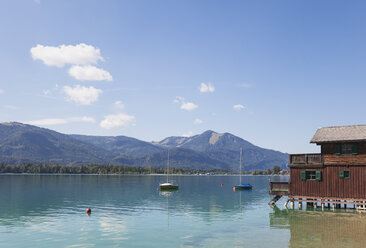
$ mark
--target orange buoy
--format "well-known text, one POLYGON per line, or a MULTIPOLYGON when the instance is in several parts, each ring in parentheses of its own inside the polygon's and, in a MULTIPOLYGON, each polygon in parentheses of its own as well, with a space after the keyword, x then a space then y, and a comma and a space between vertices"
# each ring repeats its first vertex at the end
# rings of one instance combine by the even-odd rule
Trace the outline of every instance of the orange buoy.
POLYGON ((223 187, 223 183, 221 183, 221 187, 223 187))
POLYGON ((91 213, 91 209, 89 207, 87 210, 86 208, 86 212, 89 216, 91 213))

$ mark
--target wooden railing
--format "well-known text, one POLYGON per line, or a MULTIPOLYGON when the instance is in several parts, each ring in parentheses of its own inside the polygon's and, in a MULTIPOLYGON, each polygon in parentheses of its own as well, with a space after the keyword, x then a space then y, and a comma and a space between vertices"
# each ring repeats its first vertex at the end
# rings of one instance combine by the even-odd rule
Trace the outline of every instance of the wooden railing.
POLYGON ((272 195, 288 195, 289 191, 289 183, 287 182, 281 182, 271 181, 270 184, 270 192, 268 192, 272 195))
POLYGON ((321 164, 323 163, 323 159, 321 154, 319 153, 316 153, 312 154, 290 154, 289 157, 289 161, 290 165, 297 165, 295 164, 304 165, 308 165, 321 164))

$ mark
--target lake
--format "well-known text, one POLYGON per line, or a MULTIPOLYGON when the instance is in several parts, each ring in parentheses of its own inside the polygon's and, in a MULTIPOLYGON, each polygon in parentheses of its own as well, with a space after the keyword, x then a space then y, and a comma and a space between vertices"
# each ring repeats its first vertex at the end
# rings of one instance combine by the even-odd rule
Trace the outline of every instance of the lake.
MULTIPOLYGON (((284 199, 280 200, 274 209, 267 205, 271 198, 268 192, 268 184, 269 176, 243 176, 243 182, 253 184, 253 189, 249 191, 233 191, 233 186, 239 182, 238 176, 171 176, 179 184, 180 190, 173 192, 159 192, 157 185, 165 180, 163 176, 137 176, 77 175, 0 175, 0 247, 227 247, 366 247, 366 214, 348 210, 327 210, 322 213, 321 209, 288 210, 283 207, 284 199), (89 206, 93 211, 89 217, 85 211, 89 206)), ((275 177, 285 181, 288 177, 275 177)))

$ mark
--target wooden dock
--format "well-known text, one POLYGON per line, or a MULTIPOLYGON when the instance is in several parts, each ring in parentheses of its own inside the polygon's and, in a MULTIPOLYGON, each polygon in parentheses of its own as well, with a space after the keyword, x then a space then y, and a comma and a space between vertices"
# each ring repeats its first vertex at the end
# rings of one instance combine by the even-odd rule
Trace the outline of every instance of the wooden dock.
POLYGON ((356 198, 329 197, 322 197, 306 196, 294 195, 290 194, 289 187, 289 182, 281 182, 272 181, 270 184, 270 194, 275 196, 269 203, 269 205, 273 205, 283 196, 287 196, 287 199, 285 203, 285 207, 287 208, 290 202, 290 208, 294 209, 296 203, 298 203, 298 208, 301 209, 304 203, 308 207, 316 208, 321 207, 322 209, 329 208, 335 209, 344 208, 348 208, 355 209, 361 211, 366 211, 366 199, 356 198))
POLYGON ((290 208, 294 210, 295 204, 296 201, 298 204, 299 209, 301 209, 304 203, 305 203, 307 207, 311 207, 316 208, 320 207, 323 209, 322 210, 326 208, 331 209, 329 208, 335 209, 346 208, 355 209, 361 211, 362 211, 366 210, 366 199, 352 198, 344 198, 322 197, 316 197, 316 198, 309 196, 295 196, 289 195, 284 207, 287 207, 288 203, 290 203, 290 208))
POLYGON ((283 182, 271 181, 270 184, 270 192, 268 192, 272 195, 274 195, 274 197, 269 203, 269 205, 273 205, 283 196, 287 196, 289 192, 289 183, 287 182, 283 182))

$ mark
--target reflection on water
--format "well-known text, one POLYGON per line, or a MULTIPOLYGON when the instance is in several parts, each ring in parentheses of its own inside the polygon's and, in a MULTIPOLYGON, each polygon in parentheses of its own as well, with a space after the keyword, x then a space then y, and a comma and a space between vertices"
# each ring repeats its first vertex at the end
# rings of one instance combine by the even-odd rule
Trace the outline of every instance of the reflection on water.
POLYGON ((270 214, 270 227, 277 229, 289 229, 291 235, 289 247, 297 248, 298 247, 366 247, 366 215, 361 213, 352 212, 348 212, 340 210, 337 212, 327 211, 323 212, 318 210, 317 211, 281 210, 274 207, 274 212, 270 214))
MULTIPOLYGON (((30 175, 1 175, 0 180, 0 247, 25 247, 30 245, 38 247, 260 247, 363 247, 366 227, 366 214, 350 213, 340 211, 336 213, 316 211, 288 210, 268 207, 268 203, 271 197, 268 193, 268 176, 243 176, 243 182, 253 184, 253 191, 233 191, 232 187, 238 182, 238 176, 177 176, 173 179, 181 186, 178 191, 171 192, 159 191, 158 186, 163 177, 157 176, 134 176, 30 175), (92 213, 89 217, 84 212, 90 206, 92 213)), ((277 205, 282 206, 285 199, 281 199, 277 205)), ((288 177, 281 177, 283 181, 288 177)))

